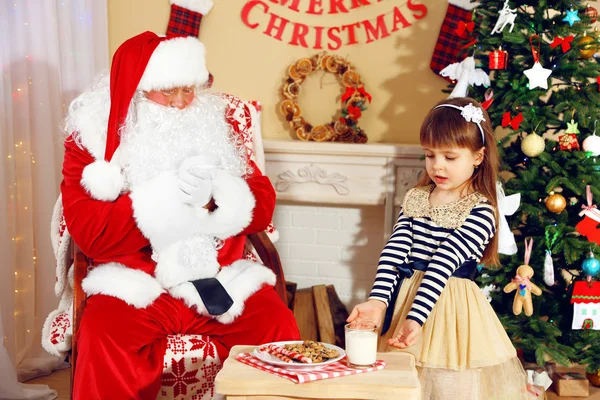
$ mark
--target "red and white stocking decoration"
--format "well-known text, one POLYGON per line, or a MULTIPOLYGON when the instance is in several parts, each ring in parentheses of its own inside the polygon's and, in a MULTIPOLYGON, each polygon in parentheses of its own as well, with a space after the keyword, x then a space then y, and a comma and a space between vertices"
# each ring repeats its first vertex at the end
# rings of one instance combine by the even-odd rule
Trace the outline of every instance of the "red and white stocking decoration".
POLYGON ((600 212, 593 203, 592 193, 591 192, 589 184, 586 188, 587 205, 582 205, 582 210, 579 215, 584 217, 575 227, 577 232, 586 237, 588 241, 600 244, 600 229, 597 228, 600 224, 600 212))
POLYGON ((480 4, 469 0, 448 0, 448 8, 442 24, 429 67, 437 74, 448 65, 462 61, 459 55, 465 42, 472 38, 472 33, 475 28, 475 24, 472 20, 472 10, 480 4))

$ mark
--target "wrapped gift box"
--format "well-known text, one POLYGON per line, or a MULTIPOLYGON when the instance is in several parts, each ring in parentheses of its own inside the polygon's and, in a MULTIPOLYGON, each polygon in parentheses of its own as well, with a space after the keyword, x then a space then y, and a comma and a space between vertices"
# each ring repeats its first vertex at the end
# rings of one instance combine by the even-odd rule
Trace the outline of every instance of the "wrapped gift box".
POLYGON ((554 377, 554 381, 556 393, 560 396, 582 397, 586 398, 590 395, 589 386, 589 382, 585 375, 578 372, 557 372, 554 377))

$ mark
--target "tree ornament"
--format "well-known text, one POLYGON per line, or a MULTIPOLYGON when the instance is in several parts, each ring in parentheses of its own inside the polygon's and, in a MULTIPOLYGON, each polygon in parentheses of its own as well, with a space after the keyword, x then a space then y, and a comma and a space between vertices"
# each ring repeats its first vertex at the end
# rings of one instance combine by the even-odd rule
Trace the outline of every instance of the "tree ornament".
POLYGON ((530 38, 530 43, 534 61, 534 66, 531 68, 524 71, 524 73, 529 80, 529 89, 532 90, 538 87, 545 89, 548 89, 548 78, 551 74, 553 70, 543 68, 539 60, 540 48, 540 40, 538 35, 532 35, 530 38), (538 40, 538 46, 537 51, 533 44, 534 37, 538 40))
POLYGON ((578 11, 576 10, 571 9, 570 11, 567 11, 567 15, 564 17, 562 21, 569 23, 570 26, 572 27, 575 22, 581 21, 581 20, 578 15, 578 11))
POLYGON ((498 253, 508 255, 516 254, 518 250, 514 236, 507 221, 506 216, 511 216, 518 210, 521 200, 521 194, 517 193, 509 196, 505 195, 504 190, 500 181, 497 181, 497 201, 499 214, 498 219, 499 221, 497 234, 498 238, 498 253))
POLYGON ((545 139, 533 132, 524 138, 521 143, 521 149, 526 156, 532 157, 536 157, 540 155, 545 149, 545 139))
POLYGON ((440 72, 440 75, 457 81, 455 86, 448 98, 462 97, 466 97, 470 85, 483 85, 488 88, 491 85, 489 76, 487 74, 482 68, 476 68, 474 57, 470 56, 465 58, 462 62, 450 64, 440 72))
POLYGON ((600 330, 600 282, 595 282, 577 281, 574 286, 571 301, 574 307, 572 327, 573 330, 585 329, 600 330))
POLYGON ((511 115, 509 111, 508 111, 503 114, 502 122, 501 123, 503 128, 505 128, 509 126, 514 130, 515 130, 519 129, 520 123, 524 120, 522 112, 517 115, 513 118, 511 120, 511 115))
POLYGON ((582 144, 582 147, 584 151, 591 153, 591 155, 595 157, 600 155, 600 137, 594 134, 592 134, 585 139, 582 144))
POLYGON ((598 49, 597 43, 596 43, 595 39, 587 35, 582 37, 577 40, 577 44, 579 48, 580 54, 580 58, 584 59, 588 59, 594 56, 598 49))
POLYGON ((542 294, 541 289, 530 281, 531 278, 534 274, 534 270, 529 264, 533 243, 533 239, 529 239, 529 244, 527 238, 525 241, 525 247, 524 264, 518 267, 515 277, 511 282, 504 287, 504 292, 509 293, 516 290, 513 303, 513 313, 516 315, 520 315, 523 310, 524 310, 526 316, 531 316, 533 313, 533 306, 531 294, 539 296, 542 294))
POLYGON ((600 231, 597 227, 600 223, 600 212, 594 203, 593 205, 593 197, 590 185, 586 185, 586 195, 587 205, 582 203, 582 210, 579 214, 579 216, 584 218, 575 226, 576 231, 587 238, 589 242, 600 244, 600 231))
POLYGON ((552 249, 557 239, 561 236, 562 231, 563 230, 559 228, 554 231, 551 237, 551 231, 554 230, 554 226, 547 226, 545 230, 545 241, 547 249, 545 253, 544 268, 544 281, 547 286, 552 286, 556 283, 555 280, 554 268, 552 256, 552 249))
POLYGON ((489 55, 489 70, 503 70, 507 69, 508 61, 508 52, 504 50, 503 51, 501 46, 498 50, 492 51, 489 55))
POLYGON ((565 53, 571 48, 571 44, 574 39, 574 35, 570 35, 564 38, 556 37, 555 37, 552 43, 550 43, 551 48, 555 48, 559 46, 561 46, 562 52, 565 53))
POLYGON ((582 270, 587 276, 589 281, 592 278, 597 276, 600 272, 600 260, 594 257, 594 253, 590 251, 588 258, 585 259, 582 264, 582 270))
POLYGON ((592 24, 596 22, 598 18, 598 10, 588 4, 584 11, 584 16, 590 18, 590 23, 592 24))
POLYGON ((516 17, 516 13, 517 9, 510 9, 508 0, 505 0, 503 8, 499 12, 499 17, 491 33, 492 35, 496 33, 501 33, 507 25, 511 24, 509 32, 513 31, 516 17))
POLYGON ((562 212, 566 207, 566 199, 560 194, 551 192, 549 197, 547 198, 545 203, 548 210, 554 213, 558 214, 562 212))

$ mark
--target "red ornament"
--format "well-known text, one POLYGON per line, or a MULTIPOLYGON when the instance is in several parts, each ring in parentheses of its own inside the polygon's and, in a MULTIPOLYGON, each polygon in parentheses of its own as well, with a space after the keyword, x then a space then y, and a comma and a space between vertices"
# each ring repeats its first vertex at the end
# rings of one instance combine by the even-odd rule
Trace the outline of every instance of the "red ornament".
POLYGON ((597 21, 598 17, 598 10, 595 8, 588 5, 584 11, 584 16, 589 17, 590 19, 590 23, 594 23, 597 21))
POLYGON ((580 148, 577 138, 576 134, 570 133, 571 134, 567 134, 559 136, 559 141, 561 151, 562 150, 579 150, 580 148))
POLYGON ((489 68, 493 70, 503 70, 507 68, 508 60, 508 52, 501 49, 493 51, 489 55, 489 68))
POLYGON ((517 115, 513 118, 511 118, 511 115, 509 111, 508 111, 503 114, 503 116, 501 124, 503 128, 505 128, 509 126, 514 130, 520 129, 519 128, 520 124, 524 119, 522 112, 517 115))
POLYGON ((593 198, 589 184, 586 187, 586 195, 587 205, 581 205, 582 210, 578 215, 584 218, 575 227, 577 232, 588 239, 589 242, 600 244, 600 229, 598 229, 598 225, 600 225, 600 211, 594 203, 593 205, 593 198))

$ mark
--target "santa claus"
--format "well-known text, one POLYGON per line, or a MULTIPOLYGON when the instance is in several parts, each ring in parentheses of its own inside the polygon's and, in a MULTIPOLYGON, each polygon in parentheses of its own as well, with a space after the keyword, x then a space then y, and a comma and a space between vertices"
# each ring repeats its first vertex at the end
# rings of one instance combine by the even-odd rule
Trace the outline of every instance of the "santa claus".
POLYGON ((247 234, 263 231, 270 222, 275 204, 275 193, 269 181, 247 157, 242 143, 238 143, 225 117, 225 105, 221 97, 203 88, 209 77, 205 64, 205 50, 198 38, 179 36, 159 37, 148 31, 124 42, 114 54, 110 77, 100 78, 91 91, 81 95, 71 103, 66 125, 65 155, 61 190, 66 226, 74 241, 89 258, 92 268, 81 284, 88 297, 78 334, 78 364, 74 384, 74 398, 155 398, 159 388, 167 334, 206 334, 215 338, 220 358, 224 359, 232 345, 299 339, 299 333, 292 314, 273 289, 275 278, 269 268, 241 258, 247 234))

